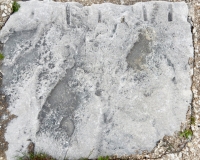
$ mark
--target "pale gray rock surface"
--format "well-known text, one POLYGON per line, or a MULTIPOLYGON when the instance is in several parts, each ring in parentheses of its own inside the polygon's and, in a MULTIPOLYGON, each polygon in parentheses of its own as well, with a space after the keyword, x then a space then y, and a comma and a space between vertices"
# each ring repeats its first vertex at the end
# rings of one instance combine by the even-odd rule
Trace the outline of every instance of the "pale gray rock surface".
POLYGON ((6 139, 9 143, 9 148, 6 153, 9 160, 21 152, 25 151, 30 139, 35 143, 37 151, 43 151, 59 158, 66 157, 72 159, 86 157, 91 153, 90 159, 101 155, 126 154, 132 154, 138 151, 154 149, 157 141, 165 135, 170 135, 179 130, 180 125, 185 119, 186 112, 191 101, 192 95, 190 88, 192 71, 188 64, 189 57, 193 57, 192 35, 190 29, 190 25, 187 21, 188 10, 186 3, 152 2, 138 3, 132 6, 123 6, 111 4, 92 5, 86 8, 77 3, 31 2, 20 2, 21 6, 20 10, 12 15, 0 33, 0 40, 5 43, 4 48, 5 59, 2 68, 4 75, 2 90, 8 95, 9 110, 18 117, 11 122, 7 128, 6 139))

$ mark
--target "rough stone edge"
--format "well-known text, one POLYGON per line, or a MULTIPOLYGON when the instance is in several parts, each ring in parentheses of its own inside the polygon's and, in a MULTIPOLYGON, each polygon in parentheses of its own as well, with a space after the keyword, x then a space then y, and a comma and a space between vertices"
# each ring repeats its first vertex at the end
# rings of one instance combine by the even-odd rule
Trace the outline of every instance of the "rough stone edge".
MULTIPOLYGON (((0 93, 0 129, 0 160, 6 160, 6 156, 5 152, 8 148, 8 142, 6 142, 4 135, 6 131, 6 128, 9 122, 17 116, 11 114, 8 109, 8 105, 6 102, 6 96, 2 93, 0 93)), ((11 0, 0 0, 0 29, 2 28, 9 18, 12 12, 12 5, 13 1, 11 0)), ((2 82, 3 74, 2 74, 0 70, 0 86, 1 88, 2 82)), ((2 53, 3 48, 3 44, 1 42, 0 44, 0 52, 2 53)), ((2 64, 2 60, 0 60, 0 68, 2 64)))
POLYGON ((14 1, 10 0, 0 0, 0 29, 1 29, 9 18, 12 12, 12 2, 14 1))
MULTIPOLYGON (((185 0, 189 7, 189 14, 190 18, 193 23, 192 34, 193 32, 194 52, 194 58, 191 58, 189 62, 190 65, 193 66, 193 73, 192 80, 193 82, 191 87, 193 94, 193 99, 191 105, 188 110, 186 117, 186 122, 181 124, 180 131, 182 131, 185 129, 190 129, 193 131, 193 135, 192 139, 188 139, 182 138, 178 132, 174 133, 174 136, 166 136, 158 142, 156 147, 150 152, 145 151, 141 154, 137 154, 133 155, 119 157, 115 156, 109 157, 112 159, 134 159, 132 160, 141 159, 148 159, 171 160, 169 159, 176 160, 181 160, 186 159, 199 160, 200 154, 200 135, 199 131, 200 123, 200 89, 199 85, 200 81, 200 54, 199 50, 200 44, 200 2, 197 0, 185 0), (197 123, 191 125, 190 121, 191 116, 195 117, 197 123)), ((4 134, 6 130, 7 125, 15 116, 10 114, 7 107, 5 94, 0 94, 0 117, 5 117, 0 119, 0 160, 6 160, 5 152, 8 148, 8 144, 4 138, 4 134)), ((145 2, 151 0, 141 0, 143 1, 135 0, 109 0, 105 1, 99 0, 86 0, 88 1, 80 0, 74 0, 84 5, 100 4, 101 3, 108 2, 118 4, 128 5, 132 5, 138 2, 145 2)), ((8 19, 11 13, 8 9, 9 7, 12 8, 12 0, 0 0, 0 28, 2 28, 8 19), (3 19, 2 14, 5 13, 5 7, 2 11, 1 5, 7 5, 7 11, 6 11, 7 14, 3 19)), ((69 2, 73 0, 53 0, 59 2, 69 2)), ((164 0, 170 2, 179 2, 182 0, 164 0)), ((2 76, 0 76, 0 86, 2 81, 2 76)))

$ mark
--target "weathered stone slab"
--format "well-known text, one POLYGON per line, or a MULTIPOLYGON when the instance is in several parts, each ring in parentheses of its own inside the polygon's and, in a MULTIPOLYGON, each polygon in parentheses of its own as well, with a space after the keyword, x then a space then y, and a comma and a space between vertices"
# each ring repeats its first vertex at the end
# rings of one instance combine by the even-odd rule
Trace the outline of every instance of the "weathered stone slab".
POLYGON ((21 2, 20 11, 12 15, 0 33, 0 40, 5 43, 4 50, 5 57, 2 69, 4 75, 3 90, 9 97, 10 111, 19 117, 10 123, 7 128, 6 139, 9 143, 7 154, 8 159, 12 159, 19 152, 25 151, 30 139, 36 144, 36 150, 46 152, 57 157, 75 159, 82 157, 86 157, 91 153, 90 159, 101 155, 126 154, 132 154, 138 151, 153 149, 157 141, 165 135, 171 135, 179 129, 181 123, 185 118, 186 111, 191 102, 192 94, 190 90, 191 82, 190 78, 192 71, 188 63, 188 59, 193 56, 192 36, 190 30, 190 25, 187 21, 188 8, 185 3, 154 2, 138 3, 132 6, 124 6, 109 4, 93 5, 89 7, 84 7, 77 3, 31 2, 21 2))

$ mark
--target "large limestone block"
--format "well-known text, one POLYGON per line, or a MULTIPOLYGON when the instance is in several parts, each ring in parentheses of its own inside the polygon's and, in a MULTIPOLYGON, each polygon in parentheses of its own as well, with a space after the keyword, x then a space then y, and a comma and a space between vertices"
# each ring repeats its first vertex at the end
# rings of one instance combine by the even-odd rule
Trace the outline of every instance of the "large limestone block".
POLYGON ((179 130, 180 125, 185 119, 186 112, 191 101, 192 95, 190 88, 192 71, 188 63, 189 57, 193 57, 193 49, 190 25, 187 21, 188 9, 186 3, 152 2, 138 3, 132 6, 126 6, 110 4, 95 5, 84 7, 77 3, 31 2, 20 2, 21 6, 20 10, 12 15, 0 33, 0 40, 5 43, 4 48, 5 59, 2 68, 4 75, 2 90, 8 95, 9 110, 18 117, 11 122, 7 128, 6 139, 9 143, 9 148, 6 153, 9 160, 13 159, 15 155, 25 151, 30 139, 36 144, 36 150, 46 152, 58 158, 66 157, 72 159, 86 157, 91 153, 90 159, 101 155, 126 154, 132 154, 138 151, 154 149, 157 141, 165 135, 170 135, 179 130))

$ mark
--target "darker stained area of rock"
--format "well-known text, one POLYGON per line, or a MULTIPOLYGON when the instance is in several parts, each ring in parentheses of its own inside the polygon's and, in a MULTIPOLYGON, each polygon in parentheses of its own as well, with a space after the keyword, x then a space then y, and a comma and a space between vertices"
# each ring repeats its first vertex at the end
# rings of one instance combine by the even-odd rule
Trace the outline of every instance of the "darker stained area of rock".
POLYGON ((74 123, 74 112, 75 110, 78 106, 80 102, 80 98, 79 94, 72 90, 78 85, 75 79, 73 79, 73 75, 74 69, 69 69, 71 70, 67 70, 65 77, 61 80, 59 81, 55 87, 51 92, 48 97, 39 114, 38 117, 40 124, 39 130, 38 130, 37 134, 39 134, 43 132, 48 132, 52 134, 56 137, 63 136, 65 136, 65 138, 70 138, 72 135, 74 131, 75 126, 74 123))
POLYGON ((146 31, 141 31, 143 32, 140 32, 138 37, 138 41, 134 43, 133 47, 131 48, 129 53, 126 58, 126 60, 128 64, 128 68, 130 68, 130 67, 135 70, 141 71, 145 69, 146 60, 146 56, 151 53, 152 49, 151 48, 151 40, 146 39, 145 32, 146 31))

